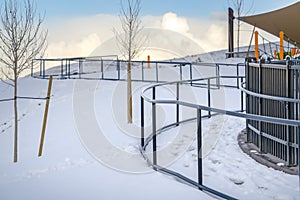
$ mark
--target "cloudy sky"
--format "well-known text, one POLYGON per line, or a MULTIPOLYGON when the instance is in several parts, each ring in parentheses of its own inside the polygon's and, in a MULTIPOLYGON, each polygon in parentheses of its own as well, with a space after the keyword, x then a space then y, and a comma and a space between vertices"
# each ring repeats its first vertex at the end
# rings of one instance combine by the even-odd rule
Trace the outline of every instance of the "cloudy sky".
MULTIPOLYGON (((141 17, 147 34, 151 33, 149 37, 150 43, 146 44, 153 49, 164 49, 170 54, 190 54, 227 48, 227 17, 226 13, 229 5, 228 0, 142 0, 142 6, 141 17), (161 45, 167 41, 170 46, 161 45), (180 50, 186 48, 185 52, 180 50)), ((47 57, 88 56, 92 54, 103 54, 114 53, 116 50, 115 46, 113 29, 119 29, 120 25, 118 17, 120 6, 120 0, 86 0, 82 1, 66 0, 36 0, 38 12, 45 13, 45 19, 44 28, 48 29, 49 33, 47 57)), ((249 15, 261 13, 278 9, 297 2, 296 0, 245 0, 244 13, 249 15)), ((249 43, 252 27, 243 24, 241 44, 245 45, 249 43)), ((266 34, 266 37, 274 38, 266 34)))

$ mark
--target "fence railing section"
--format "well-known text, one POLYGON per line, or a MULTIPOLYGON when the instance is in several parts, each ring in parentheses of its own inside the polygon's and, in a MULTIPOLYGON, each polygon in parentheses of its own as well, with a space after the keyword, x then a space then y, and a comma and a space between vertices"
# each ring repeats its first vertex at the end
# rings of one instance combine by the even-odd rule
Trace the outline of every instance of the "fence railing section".
MULTIPOLYGON (((271 64, 249 63, 246 68, 246 86, 247 100, 246 107, 247 113, 278 118, 296 120, 300 120, 300 66, 293 62, 288 62, 284 65, 280 64, 271 64)), ((283 160, 290 166, 296 166, 299 162, 299 152, 298 147, 299 135, 296 127, 285 124, 274 124, 266 122, 253 120, 249 120, 247 123, 247 141, 255 144, 262 153, 269 153, 283 160)))
MULTIPOLYGON (((47 78, 51 75, 57 79, 91 79, 121 81, 127 80, 127 68, 128 62, 123 60, 118 59, 118 56, 111 55, 111 56, 84 57, 70 58, 44 59, 44 58, 32 60, 31 76, 38 78, 47 78)), ((194 63, 182 61, 178 62, 154 61, 131 61, 132 74, 132 80, 135 81, 151 82, 158 83, 169 81, 174 81, 191 80, 205 77, 220 76, 220 72, 224 75, 223 69, 230 70, 229 77, 233 74, 237 76, 245 74, 243 63, 239 64, 209 63, 194 63), (164 70, 169 70, 176 71, 176 77, 166 77, 162 75, 165 74, 164 70)), ((220 85, 220 78, 212 80, 212 85, 220 85)), ((239 85, 238 80, 235 85, 239 85)))
MULTIPOLYGON (((202 142, 203 134, 202 136, 203 125, 202 120, 216 114, 222 114, 236 117, 243 118, 249 121, 256 121, 262 123, 267 123, 275 125, 279 124, 283 126, 288 126, 294 128, 298 136, 300 132, 300 121, 296 120, 264 116, 256 114, 249 114, 242 112, 233 111, 216 108, 210 105, 212 100, 209 92, 212 88, 211 84, 209 84, 212 80, 225 79, 232 79, 240 81, 242 77, 224 77, 220 76, 218 77, 214 77, 185 81, 160 84, 154 85, 144 90, 141 96, 141 150, 144 156, 153 167, 154 170, 169 174, 200 189, 225 199, 236 199, 221 192, 217 191, 205 185, 203 181, 203 161, 202 148, 203 140, 202 142), (197 148, 198 156, 197 154, 198 161, 197 168, 198 176, 195 180, 187 177, 177 172, 171 170, 161 165, 162 161, 159 160, 157 144, 159 139, 158 135, 171 128, 190 121, 195 121, 197 128, 195 133, 197 140, 197 148), (199 82, 208 83, 204 85, 208 92, 208 105, 201 105, 196 103, 186 102, 180 99, 178 95, 173 100, 156 97, 160 90, 167 86, 174 89, 173 93, 176 94, 181 94, 181 85, 192 84, 192 85, 199 82), (170 105, 174 105, 176 115, 174 123, 166 125, 162 128, 158 127, 157 108, 158 104, 161 107, 170 105), (145 114, 146 106, 151 106, 152 116, 151 134, 146 135, 145 130, 145 114), (192 109, 195 109, 196 117, 189 120, 180 119, 179 114, 180 110, 179 107, 184 107, 192 109), (149 144, 152 144, 152 159, 145 153, 149 144)), ((227 87, 235 87, 235 85, 224 85, 222 83, 216 88, 227 87)), ((297 148, 299 149, 299 137, 298 138, 298 144, 297 148)), ((243 110, 241 106, 240 110, 243 110)))

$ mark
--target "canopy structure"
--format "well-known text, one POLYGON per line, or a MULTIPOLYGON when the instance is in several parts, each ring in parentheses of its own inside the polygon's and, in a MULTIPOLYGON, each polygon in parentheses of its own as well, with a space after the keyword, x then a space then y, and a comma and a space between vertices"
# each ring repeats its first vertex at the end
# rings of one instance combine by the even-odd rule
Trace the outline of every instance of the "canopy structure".
POLYGON ((300 1, 296 3, 284 8, 270 12, 262 14, 250 16, 243 16, 238 19, 254 26, 262 29, 276 36, 279 36, 280 31, 283 31, 288 38, 297 43, 296 45, 300 48, 300 1))

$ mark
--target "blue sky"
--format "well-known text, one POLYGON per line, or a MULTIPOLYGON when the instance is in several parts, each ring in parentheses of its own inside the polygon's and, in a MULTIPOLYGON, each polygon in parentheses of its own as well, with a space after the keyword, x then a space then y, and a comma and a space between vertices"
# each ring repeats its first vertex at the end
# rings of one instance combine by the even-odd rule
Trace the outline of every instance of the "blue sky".
MULTIPOLYGON (((181 16, 189 17, 198 18, 208 17, 211 12, 222 12, 226 11, 228 4, 228 0, 142 0, 142 15, 162 15, 167 12, 174 12, 181 16)), ((46 17, 50 19, 54 18, 65 17, 71 17, 92 15, 99 14, 118 14, 120 2, 120 0, 86 0, 82 1, 66 0, 38 0, 36 2, 40 11, 46 11, 46 17)), ((276 9, 297 2, 296 0, 253 0, 253 8, 250 13, 259 13, 276 9)), ((250 7, 252 0, 246 0, 246 7, 250 7)))
MULTIPOLYGON (((115 36, 112 29, 120 27, 118 15, 120 7, 120 0, 86 0, 82 1, 66 0, 35 0, 40 13, 46 13, 44 26, 49 31, 47 57, 63 57, 88 56, 97 48, 115 36)), ((155 28, 173 31, 186 37, 192 40, 199 46, 206 51, 210 51, 227 48, 227 18, 226 14, 228 7, 228 0, 141 0, 142 6, 141 16, 143 17, 143 25, 147 28, 155 28)), ((297 2, 296 0, 253 0, 253 6, 249 14, 257 14, 278 9, 297 2)), ((253 28, 243 24, 241 36, 241 45, 248 45, 253 28)), ((245 0, 245 13, 251 8, 252 0, 245 0)), ((108 54, 115 54, 115 49, 108 52, 101 52, 108 54)), ((199 53, 197 49, 192 49, 196 52, 185 52, 188 54, 199 53)), ((169 49, 173 50, 174 46, 170 45, 169 49)), ((171 40, 176 42, 176 39, 171 40)), ((187 47, 182 46, 183 49, 187 47)))

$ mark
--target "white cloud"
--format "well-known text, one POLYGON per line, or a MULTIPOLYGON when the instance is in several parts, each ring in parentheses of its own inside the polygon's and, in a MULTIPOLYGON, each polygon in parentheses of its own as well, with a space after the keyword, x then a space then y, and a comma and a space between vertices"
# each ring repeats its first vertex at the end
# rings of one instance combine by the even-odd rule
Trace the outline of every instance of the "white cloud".
POLYGON ((164 29, 174 31, 180 33, 187 33, 189 30, 189 26, 187 22, 187 19, 183 17, 178 17, 177 14, 170 12, 168 13, 166 13, 162 18, 161 27, 164 29))
POLYGON ((99 37, 95 32, 91 34, 81 38, 77 38, 72 40, 66 41, 53 42, 48 45, 46 56, 51 58, 56 57, 70 57, 85 56, 89 56, 95 48, 97 48, 101 43, 101 41, 99 37))
MULTIPOLYGON (((152 49, 169 46, 166 50, 183 54, 185 51, 187 55, 194 54, 216 50, 227 48, 227 20, 221 20, 225 13, 212 13, 209 19, 196 19, 179 16, 175 13, 170 12, 160 16, 146 16, 142 17, 143 25, 146 28, 152 28, 171 31, 178 33, 178 34, 168 34, 165 31, 162 35, 153 33, 149 39, 152 49), (181 35, 185 37, 177 36, 181 35)), ((96 52, 107 52, 111 54, 119 54, 114 40, 110 40, 114 37, 113 28, 121 27, 118 16, 100 14, 100 15, 76 18, 69 20, 64 20, 56 21, 46 24, 49 30, 49 35, 48 50, 45 54, 49 57, 65 57, 88 56, 99 46, 106 48, 96 52)), ((251 33, 251 26, 243 25, 242 29, 247 29, 248 31, 241 31, 241 46, 249 44, 251 33)), ((155 54, 163 54, 161 51, 155 54)))

